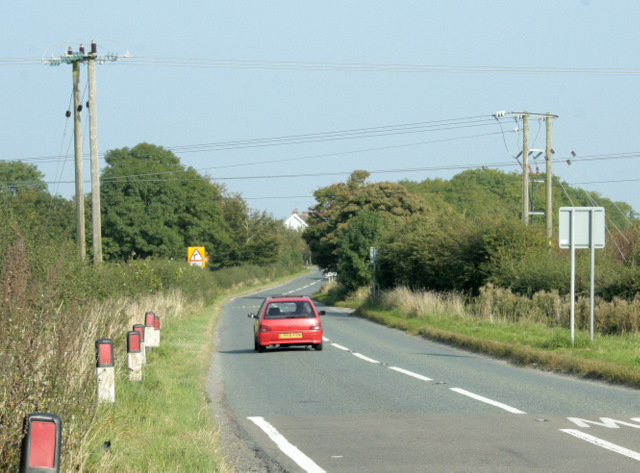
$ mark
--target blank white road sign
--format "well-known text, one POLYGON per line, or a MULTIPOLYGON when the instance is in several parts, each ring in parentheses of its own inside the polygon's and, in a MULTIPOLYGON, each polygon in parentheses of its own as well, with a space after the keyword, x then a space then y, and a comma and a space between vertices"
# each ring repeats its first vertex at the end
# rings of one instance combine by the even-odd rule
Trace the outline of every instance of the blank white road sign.
POLYGON ((574 231, 573 240, 574 248, 578 249, 591 248, 604 248, 605 244, 605 209, 602 207, 561 207, 559 210, 559 248, 571 248, 571 232, 572 226, 574 231))

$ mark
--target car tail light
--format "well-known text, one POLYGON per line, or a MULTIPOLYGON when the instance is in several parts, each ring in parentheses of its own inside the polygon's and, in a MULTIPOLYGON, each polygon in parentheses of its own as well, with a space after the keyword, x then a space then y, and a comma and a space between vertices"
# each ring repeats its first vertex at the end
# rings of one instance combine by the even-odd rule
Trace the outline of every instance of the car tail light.
POLYGON ((321 330, 322 328, 321 324, 313 324, 308 328, 311 330, 321 330))
POLYGON ((271 327, 269 325, 265 325, 261 324, 259 326, 259 331, 263 332, 268 331, 272 331, 271 327))

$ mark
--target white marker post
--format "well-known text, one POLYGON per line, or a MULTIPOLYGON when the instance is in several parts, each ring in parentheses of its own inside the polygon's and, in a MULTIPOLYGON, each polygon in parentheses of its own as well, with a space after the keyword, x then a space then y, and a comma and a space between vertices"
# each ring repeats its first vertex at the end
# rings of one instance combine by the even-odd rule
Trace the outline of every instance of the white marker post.
POLYGON ((144 325, 142 324, 136 324, 134 325, 133 326, 133 330, 138 332, 140 335, 140 347, 142 355, 142 365, 146 364, 146 358, 145 339, 144 334, 145 336, 144 325))
POLYGON ((154 315, 154 330, 155 342, 155 346, 158 347, 160 346, 160 320, 159 316, 154 315))
POLYGON ((155 314, 152 312, 145 312, 145 333, 144 337, 145 341, 145 346, 148 352, 152 351, 153 347, 155 347, 155 337, 154 320, 155 314))
POLYGON ((97 371, 98 402, 115 402, 115 378, 113 358, 113 342, 109 339, 98 339, 96 343, 97 371))
POLYGON ((142 356, 140 333, 134 330, 135 331, 129 331, 127 335, 127 343, 128 361, 129 377, 130 381, 142 381, 142 356))

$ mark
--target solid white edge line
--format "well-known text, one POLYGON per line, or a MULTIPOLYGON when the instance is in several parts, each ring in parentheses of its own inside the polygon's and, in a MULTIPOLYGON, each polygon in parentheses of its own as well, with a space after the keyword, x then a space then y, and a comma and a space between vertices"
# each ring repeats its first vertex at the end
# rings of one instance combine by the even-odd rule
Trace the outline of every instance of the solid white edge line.
POLYGON ((331 343, 332 347, 333 345, 334 347, 344 351, 350 351, 350 349, 341 345, 340 345, 336 343, 331 343))
POLYGON ((631 458, 637 461, 640 461, 640 453, 620 446, 582 432, 578 430, 570 429, 560 429, 560 431, 586 441, 593 444, 631 458))
POLYGON ((380 364, 380 362, 376 360, 374 360, 363 355, 358 353, 351 353, 355 356, 361 359, 370 363, 379 364, 380 364))
POLYGON ((251 421, 264 431, 271 440, 276 444, 278 448, 290 458, 304 470, 309 473, 326 473, 325 470, 320 467, 291 443, 268 422, 262 417, 248 417, 247 419, 251 421))
POLYGON ((389 367, 389 369, 393 370, 406 375, 411 376, 420 380, 427 381, 432 381, 432 379, 427 377, 407 370, 397 367, 389 367))
POLYGON ((498 407, 512 413, 517 414, 527 414, 522 411, 502 403, 493 400, 473 393, 460 388, 449 388, 453 391, 458 393, 488 404, 498 407))

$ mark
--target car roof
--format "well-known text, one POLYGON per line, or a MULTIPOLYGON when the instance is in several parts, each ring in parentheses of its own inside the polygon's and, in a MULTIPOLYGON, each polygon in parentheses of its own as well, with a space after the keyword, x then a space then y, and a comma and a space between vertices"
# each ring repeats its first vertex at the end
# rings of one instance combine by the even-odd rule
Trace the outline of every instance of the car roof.
POLYGON ((312 300, 308 297, 310 296, 305 296, 299 295, 301 296, 272 296, 265 298, 269 302, 283 302, 304 301, 310 301, 312 300))

